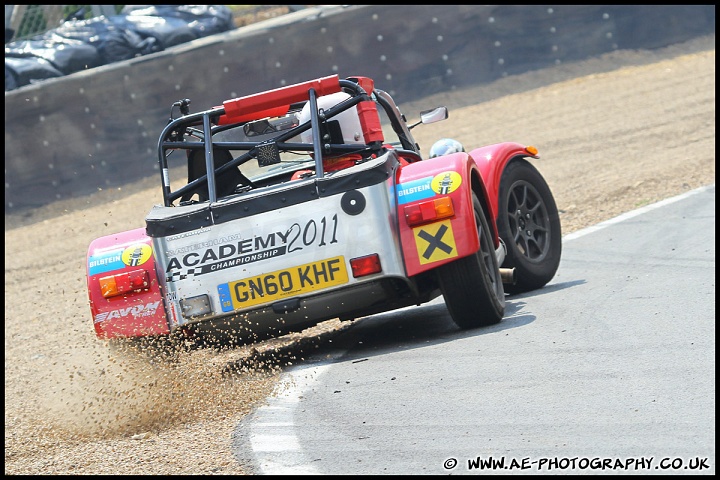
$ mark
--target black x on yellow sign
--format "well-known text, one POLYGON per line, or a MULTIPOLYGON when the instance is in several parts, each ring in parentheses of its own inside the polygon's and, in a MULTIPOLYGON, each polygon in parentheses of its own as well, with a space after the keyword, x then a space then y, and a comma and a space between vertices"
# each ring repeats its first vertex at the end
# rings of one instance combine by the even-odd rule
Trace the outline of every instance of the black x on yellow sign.
POLYGON ((453 232, 450 220, 448 220, 427 225, 413 229, 414 236, 419 256, 419 264, 425 264, 455 257, 458 255, 453 232))

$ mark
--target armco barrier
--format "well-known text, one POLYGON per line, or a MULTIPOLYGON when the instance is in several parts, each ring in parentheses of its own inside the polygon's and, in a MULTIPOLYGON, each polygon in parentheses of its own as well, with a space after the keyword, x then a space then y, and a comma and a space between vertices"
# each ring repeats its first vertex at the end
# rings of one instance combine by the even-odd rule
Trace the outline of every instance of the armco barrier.
POLYGON ((636 5, 576 6, 368 5, 314 7, 174 47, 162 52, 23 87, 5 94, 5 212, 10 213, 132 182, 158 173, 156 153, 157 139, 169 115, 171 103, 182 98, 191 98, 191 112, 221 104, 224 100, 336 73, 343 78, 355 75, 370 76, 401 103, 452 88, 490 82, 501 77, 603 54, 618 49, 659 48, 715 32, 715 5, 640 6, 636 5))

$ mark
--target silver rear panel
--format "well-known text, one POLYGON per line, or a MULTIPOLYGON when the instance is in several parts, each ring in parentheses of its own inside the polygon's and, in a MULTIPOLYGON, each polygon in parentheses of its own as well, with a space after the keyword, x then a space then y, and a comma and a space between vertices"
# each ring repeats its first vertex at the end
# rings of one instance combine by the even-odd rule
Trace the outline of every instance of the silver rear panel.
MULTIPOLYGON (((333 305, 330 293, 342 290, 336 297, 357 302, 359 307, 379 301, 367 293, 374 289, 360 286, 391 277, 402 279, 406 277, 397 231, 396 207, 391 175, 384 182, 306 201, 218 224, 212 224, 178 234, 153 238, 158 271, 164 289, 172 328, 192 322, 233 315, 266 312, 266 321, 272 321, 273 305, 289 305, 298 310, 306 299, 313 297, 316 305, 320 294, 328 294, 327 307, 347 310, 347 306, 333 305), (378 253, 383 272, 356 279, 353 276, 350 259, 378 253), (186 318, 182 316, 181 300, 208 294, 212 313, 200 318, 186 318), (352 287, 358 287, 359 298, 353 298, 352 287)), ((253 202, 263 202, 263 196, 270 190, 277 199, 278 190, 287 189, 288 194, 313 180, 300 180, 220 200, 210 210, 220 205, 225 213, 242 212, 253 202)), ((355 172, 374 165, 360 165, 335 173, 337 177, 350 176, 355 172)), ((174 214, 174 207, 158 207, 150 214, 156 217, 174 214)))

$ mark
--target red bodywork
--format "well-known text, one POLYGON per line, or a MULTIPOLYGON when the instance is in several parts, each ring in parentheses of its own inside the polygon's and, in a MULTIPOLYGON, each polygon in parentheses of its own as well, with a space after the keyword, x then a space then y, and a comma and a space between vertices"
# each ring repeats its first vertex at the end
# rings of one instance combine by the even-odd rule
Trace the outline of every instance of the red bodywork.
POLYGON ((470 193, 472 163, 466 153, 456 153, 449 155, 412 163, 398 170, 397 179, 399 231, 408 276, 415 275, 476 252, 479 246, 470 193), (411 227, 406 222, 406 208, 420 202, 427 202, 442 196, 451 197, 455 215, 450 218, 411 227), (446 248, 435 248, 432 256, 427 257, 424 248, 428 242, 422 239, 432 240, 435 244, 446 248), (446 182, 449 186, 442 186, 445 178, 449 178, 446 182))
POLYGON ((144 227, 96 239, 89 246, 86 264, 90 305, 96 334, 100 338, 129 337, 168 334, 169 330, 165 307, 156 272, 151 238, 146 235, 144 227), (118 287, 129 278, 143 278, 145 284, 142 288, 132 289, 133 285, 125 285, 126 291, 122 294, 105 298, 102 291, 101 280, 116 276, 118 287))
POLYGON ((493 222, 497 221, 500 181, 501 177, 507 163, 514 157, 529 157, 537 159, 539 156, 530 152, 526 147, 520 144, 512 142, 506 142, 480 147, 472 150, 468 153, 474 160, 478 167, 482 178, 487 189, 487 197, 491 211, 493 222))
POLYGON ((405 258, 408 277, 415 275, 477 252, 479 245, 478 233, 474 218, 471 195, 474 188, 481 202, 486 202, 495 249, 500 245, 496 222, 497 218, 500 180, 506 164, 515 156, 539 158, 532 154, 521 144, 506 142, 477 148, 468 153, 460 152, 408 164, 399 169, 397 176, 399 230, 405 258), (405 221, 405 207, 441 197, 450 196, 455 212, 454 216, 441 222, 432 222, 411 228, 405 221), (444 247, 445 253, 436 247, 433 251, 438 253, 429 258, 425 258, 422 251, 429 243, 418 238, 422 236, 444 247), (406 191, 405 185, 411 186, 412 191, 420 191, 420 199, 404 203, 402 192, 406 191), (444 177, 448 179, 445 193, 441 192, 444 177))

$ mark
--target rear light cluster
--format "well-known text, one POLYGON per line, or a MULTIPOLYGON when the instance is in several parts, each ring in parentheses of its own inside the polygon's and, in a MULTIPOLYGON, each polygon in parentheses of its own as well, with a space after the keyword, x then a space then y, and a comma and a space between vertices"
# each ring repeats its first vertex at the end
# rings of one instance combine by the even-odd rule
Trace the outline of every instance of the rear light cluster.
POLYGON ((149 287, 149 276, 146 270, 140 269, 104 277, 99 279, 100 286, 103 297, 108 298, 124 294, 131 291, 135 291, 145 289, 149 287))
POLYGON ((454 208, 450 197, 442 197, 435 199, 429 200, 406 206, 404 209, 405 218, 407 223, 411 227, 451 217, 454 215, 454 208))

